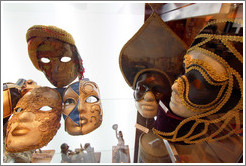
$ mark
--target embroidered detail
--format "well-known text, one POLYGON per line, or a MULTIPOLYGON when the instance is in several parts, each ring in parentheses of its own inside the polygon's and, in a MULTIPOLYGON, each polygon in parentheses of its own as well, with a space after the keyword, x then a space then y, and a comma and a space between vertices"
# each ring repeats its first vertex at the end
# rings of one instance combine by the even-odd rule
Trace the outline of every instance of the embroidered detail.
MULTIPOLYGON (((199 71, 207 81, 209 83, 215 86, 222 86, 219 93, 214 101, 206 105, 197 105, 188 100, 188 94, 184 92, 186 87, 187 92, 189 88, 187 79, 184 75, 174 82, 178 82, 179 90, 179 94, 182 102, 189 109, 195 112, 201 112, 201 114, 195 115, 185 119, 182 121, 180 123, 174 131, 170 132, 164 132, 157 130, 154 128, 152 129, 154 133, 162 138, 172 142, 182 141, 185 143, 190 144, 199 143, 203 141, 208 141, 221 140, 226 138, 234 134, 238 135, 239 132, 242 131, 242 123, 240 120, 240 115, 243 109, 243 80, 241 75, 235 69, 231 67, 229 63, 219 55, 200 47, 208 42, 215 39, 218 40, 225 45, 225 46, 232 54, 242 64, 237 65, 242 65, 243 61, 243 57, 237 50, 233 45, 232 42, 239 42, 243 43, 243 36, 222 35, 212 34, 199 34, 195 39, 201 38, 205 39, 203 41, 191 47, 187 52, 187 54, 192 50, 196 50, 204 53, 210 56, 220 62, 226 69, 227 75, 219 75, 215 73, 214 69, 211 68, 210 65, 200 60, 192 59, 187 55, 185 56, 186 72, 193 70, 199 71), (234 84, 238 84, 241 95, 236 105, 231 109, 216 118, 210 118, 214 115, 220 111, 223 107, 229 100, 232 94, 234 84), (178 136, 178 132, 189 122, 194 122, 187 133, 181 136, 178 136), (198 133, 193 133, 199 124, 205 127, 198 133), (191 66, 191 63, 194 63, 198 65, 203 65, 207 73, 199 67, 191 66), (219 82, 217 83, 211 81, 211 78, 219 82), (233 128, 230 127, 233 123, 233 128)), ((210 22, 200 32, 209 26, 216 24, 229 22, 238 24, 242 25, 242 19, 224 19, 210 22)))

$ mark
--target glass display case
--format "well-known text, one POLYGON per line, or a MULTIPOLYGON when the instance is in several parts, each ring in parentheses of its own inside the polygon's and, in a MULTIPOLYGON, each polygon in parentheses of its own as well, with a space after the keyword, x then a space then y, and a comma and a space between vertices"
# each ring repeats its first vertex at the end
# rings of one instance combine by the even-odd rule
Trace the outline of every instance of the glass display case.
MULTIPOLYGON (((221 163, 225 162, 234 163, 243 163, 243 137, 241 132, 237 138, 230 139, 226 143, 222 142, 202 145, 198 148, 193 145, 177 144, 159 137, 151 131, 155 123, 157 117, 149 118, 143 117, 136 108, 134 89, 122 72, 120 56, 125 44, 131 39, 155 12, 176 37, 178 36, 183 49, 190 46, 200 31, 211 19, 230 18, 243 18, 244 3, 222 3, 218 2, 212 3, 155 3, 133 2, 71 2, 67 1, 61 2, 1 2, 2 11, 1 28, 2 49, 1 54, 1 83, 2 91, 18 84, 24 84, 19 80, 34 80, 38 86, 47 87, 58 90, 62 94, 67 86, 57 88, 44 76, 45 72, 38 71, 34 66, 28 56, 28 44, 26 40, 26 32, 32 25, 53 25, 66 30, 73 36, 77 48, 82 60, 85 71, 83 77, 96 83, 100 91, 100 99, 102 106, 102 123, 98 128, 86 134, 72 135, 66 131, 66 122, 61 114, 60 126, 53 138, 44 146, 27 152, 15 153, 7 152, 5 148, 5 139, 8 120, 12 118, 10 114, 1 118, 3 132, 1 145, 2 163, 52 163, 56 164, 69 163, 177 163, 212 162, 221 163), (3 86, 3 83, 8 83, 8 87, 3 86), (233 152, 233 156, 227 156, 233 152), (65 158, 69 155, 69 160, 65 158)), ((158 64, 162 65, 164 60, 160 59, 158 64)), ((179 58, 180 65, 184 58, 179 58)), ((240 30, 241 26, 233 28, 240 30)), ((1 97, 6 98, 4 92, 1 97)), ((179 65, 175 62, 174 68, 179 65)), ((73 83, 80 80, 76 78, 73 83)), ((152 58, 147 60, 153 62, 152 58)), ((141 63, 140 68, 145 65, 141 63)), ((131 81, 136 83, 136 79, 131 81)), ((140 40, 140 43, 146 41, 140 40)))

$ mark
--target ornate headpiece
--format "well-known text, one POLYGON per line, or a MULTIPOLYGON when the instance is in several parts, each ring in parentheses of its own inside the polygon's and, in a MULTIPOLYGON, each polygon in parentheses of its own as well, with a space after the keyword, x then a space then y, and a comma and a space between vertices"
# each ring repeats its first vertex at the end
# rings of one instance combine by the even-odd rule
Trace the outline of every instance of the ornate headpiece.
POLYGON ((171 30, 154 11, 151 16, 146 20, 144 24, 132 38, 125 44, 120 53, 119 62, 121 71, 128 85, 134 90, 138 76, 145 71, 156 71, 163 74, 170 80, 171 84, 174 80, 182 71, 182 59, 187 47, 185 43, 171 30))
POLYGON ((163 138, 173 142, 184 142, 189 144, 194 143, 198 143, 204 141, 220 140, 225 138, 234 134, 238 134, 242 132, 243 94, 243 43, 242 28, 243 24, 241 19, 225 19, 223 20, 217 20, 209 22, 198 34, 184 58, 186 73, 192 71, 199 71, 207 82, 210 85, 219 89, 217 97, 211 102, 207 104, 202 104, 201 101, 190 101, 188 96, 189 84, 186 77, 181 77, 177 80, 179 88, 179 96, 182 102, 189 110, 200 113, 200 114, 192 116, 181 121, 173 132, 164 132, 153 129, 156 134, 163 138), (217 75, 211 66, 202 60, 192 59, 187 55, 194 50, 195 50, 205 54, 220 62, 225 67, 226 75, 217 75), (206 68, 205 70, 198 68, 203 63, 206 68))

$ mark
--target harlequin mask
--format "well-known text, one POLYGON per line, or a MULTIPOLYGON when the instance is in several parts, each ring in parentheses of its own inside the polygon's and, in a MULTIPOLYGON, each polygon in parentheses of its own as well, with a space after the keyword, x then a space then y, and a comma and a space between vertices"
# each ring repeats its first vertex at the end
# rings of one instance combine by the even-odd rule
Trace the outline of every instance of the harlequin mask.
POLYGON ((184 58, 185 74, 176 80, 172 87, 173 90, 170 105, 170 107, 175 114, 185 118, 172 133, 161 132, 154 129, 155 132, 164 138, 174 142, 179 141, 183 141, 186 143, 197 143, 202 141, 221 140, 231 135, 240 133, 242 131, 243 87, 242 75, 243 73, 243 58, 242 54, 243 50, 242 43, 243 45, 242 28, 237 33, 235 27, 242 27, 242 20, 218 20, 210 23, 204 28, 196 38, 191 47, 187 52, 184 58), (182 131, 186 130, 185 134, 179 135, 182 131))
POLYGON ((64 105, 63 112, 63 116, 65 120, 65 130, 71 135, 83 135, 91 132, 100 126, 102 122, 102 109, 100 95, 98 86, 94 82, 83 80, 78 81, 80 82, 76 82, 68 86, 65 90, 63 94, 63 99, 64 105))
POLYGON ((146 118, 152 118, 156 116, 157 114, 157 109, 159 100, 166 101, 164 100, 168 101, 170 100, 171 90, 171 81, 170 81, 165 73, 157 70, 146 70, 142 73, 139 76, 136 82, 136 86, 134 90, 134 97, 136 101, 136 105, 137 109, 142 116, 146 118))
POLYGON ((37 25, 28 29, 27 34, 28 48, 29 56, 32 62, 37 69, 42 71, 50 82, 55 86, 59 88, 63 87, 69 84, 77 78, 78 75, 79 79, 82 79, 84 70, 80 56, 75 45, 75 43, 71 35, 65 31, 56 27, 52 26, 47 26, 37 25))
POLYGON ((46 145, 52 140, 60 126, 60 122, 62 106, 61 96, 57 91, 48 87, 37 87, 30 91, 25 94, 18 102, 14 110, 13 116, 11 118, 8 123, 5 144, 6 150, 10 152, 20 152, 24 151, 37 149, 42 147, 46 145))

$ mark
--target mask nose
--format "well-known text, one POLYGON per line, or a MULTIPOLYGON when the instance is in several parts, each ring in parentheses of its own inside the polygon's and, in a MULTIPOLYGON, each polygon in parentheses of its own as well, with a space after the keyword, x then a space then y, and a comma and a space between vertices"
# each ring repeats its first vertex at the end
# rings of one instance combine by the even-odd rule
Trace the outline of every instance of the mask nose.
POLYGON ((53 58, 51 61, 51 69, 55 72, 59 71, 61 68, 61 64, 59 58, 53 58))
POLYGON ((35 117, 35 114, 31 112, 24 112, 20 114, 18 118, 19 120, 19 122, 28 122, 32 121, 35 117))
POLYGON ((171 88, 173 92, 176 92, 174 93, 178 94, 178 83, 179 82, 175 81, 171 88))
POLYGON ((144 96, 144 100, 147 101, 152 102, 150 101, 155 101, 155 97, 153 93, 151 91, 147 91, 144 96))
POLYGON ((84 105, 81 98, 79 98, 78 103, 78 111, 81 113, 85 113, 86 112, 86 108, 85 110, 84 105))

